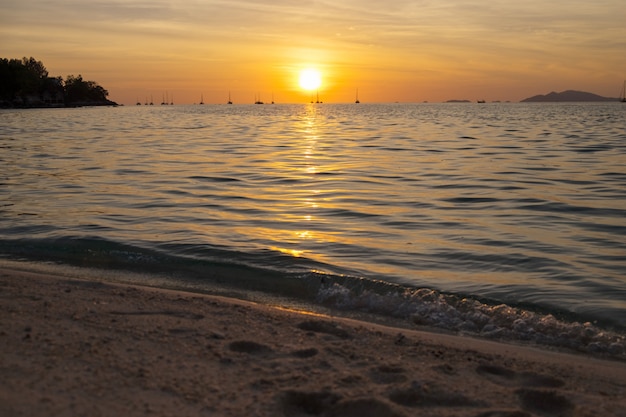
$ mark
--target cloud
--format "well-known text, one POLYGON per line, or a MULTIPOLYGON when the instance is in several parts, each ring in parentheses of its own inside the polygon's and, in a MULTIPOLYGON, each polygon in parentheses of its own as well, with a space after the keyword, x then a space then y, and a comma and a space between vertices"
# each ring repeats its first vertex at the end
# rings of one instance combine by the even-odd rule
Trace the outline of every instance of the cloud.
MULTIPOLYGON (((546 2, 542 0, 511 1, 507 0, 397 0, 390 2, 367 0, 115 0, 111 1, 57 0, 21 0, 6 3, 0 18, 0 35, 4 41, 3 49, 7 57, 35 56, 46 63, 77 62, 92 69, 122 73, 143 68, 183 71, 200 63, 226 63, 233 72, 234 65, 262 68, 292 68, 300 61, 315 61, 326 66, 364 74, 369 71, 370 77, 422 75, 431 77, 437 74, 478 78, 481 73, 491 78, 515 78, 516 84, 524 73, 527 78, 556 77, 559 72, 584 78, 601 74, 604 78, 613 77, 625 67, 626 31, 623 22, 626 18, 622 0, 578 0, 546 2)), ((210 67, 200 65, 201 71, 212 71, 210 67)), ((243 70, 234 76, 244 77, 243 70)))

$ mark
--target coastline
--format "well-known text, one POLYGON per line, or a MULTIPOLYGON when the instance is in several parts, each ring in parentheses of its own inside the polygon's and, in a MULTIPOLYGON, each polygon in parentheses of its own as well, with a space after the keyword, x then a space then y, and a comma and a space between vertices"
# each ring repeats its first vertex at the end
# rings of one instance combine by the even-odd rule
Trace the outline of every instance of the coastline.
POLYGON ((412 415, 445 416, 618 416, 626 407, 626 363, 459 336, 395 328, 348 319, 282 309, 224 297, 98 281, 6 268, 0 269, 0 370, 0 414, 16 416, 62 415, 297 416, 407 416, 412 415))
POLYGON ((84 107, 117 107, 121 105, 113 101, 107 100, 105 101, 99 101, 95 102, 91 101, 84 101, 68 103, 55 103, 51 104, 35 102, 33 103, 12 103, 4 101, 0 102, 0 109, 12 110, 39 109, 77 108, 84 107))

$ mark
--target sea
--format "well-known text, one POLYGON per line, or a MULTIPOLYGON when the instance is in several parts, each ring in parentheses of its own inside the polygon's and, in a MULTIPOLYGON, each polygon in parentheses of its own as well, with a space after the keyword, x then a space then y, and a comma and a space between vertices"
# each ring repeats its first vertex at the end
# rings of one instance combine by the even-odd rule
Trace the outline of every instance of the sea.
POLYGON ((457 103, 323 104, 135 106, 0 110, 0 266, 36 269, 89 279, 122 282, 238 297, 262 303, 458 334, 626 358, 626 105, 615 103, 457 103))

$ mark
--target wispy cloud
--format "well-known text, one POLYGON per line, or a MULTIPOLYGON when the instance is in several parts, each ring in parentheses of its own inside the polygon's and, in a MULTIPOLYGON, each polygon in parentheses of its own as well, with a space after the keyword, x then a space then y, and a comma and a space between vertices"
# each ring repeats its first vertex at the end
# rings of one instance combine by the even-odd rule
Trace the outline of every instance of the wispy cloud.
POLYGON ((618 68, 626 67, 623 51, 626 50, 626 11, 621 0, 577 0, 549 2, 534 0, 515 2, 507 0, 398 0, 387 2, 368 0, 281 0, 265 1, 241 0, 116 0, 112 1, 44 0, 21 0, 5 3, 0 20, 0 34, 8 57, 33 55, 47 62, 82 58, 85 63, 96 62, 99 69, 108 60, 120 60, 117 70, 112 64, 107 70, 122 72, 150 62, 175 66, 179 72, 197 62, 227 62, 278 68, 291 68, 296 60, 317 60, 322 64, 346 70, 351 65, 361 73, 370 72, 370 78, 383 76, 384 71, 394 76, 450 74, 454 78, 465 71, 467 77, 478 79, 482 74, 492 79, 508 77, 518 83, 524 73, 529 80, 537 80, 541 77, 565 80, 599 74, 605 77, 617 77, 618 68))

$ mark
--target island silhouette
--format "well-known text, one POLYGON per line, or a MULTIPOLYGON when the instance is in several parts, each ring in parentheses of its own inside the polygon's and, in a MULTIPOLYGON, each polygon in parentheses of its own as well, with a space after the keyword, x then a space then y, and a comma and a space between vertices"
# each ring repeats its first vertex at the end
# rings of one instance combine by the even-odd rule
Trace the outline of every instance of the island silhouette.
MULTIPOLYGON (((545 95, 537 95, 521 100, 522 103, 537 102, 609 102, 620 101, 620 99, 600 96, 599 95, 587 92, 572 90, 567 90, 559 93, 555 92, 551 92, 545 95)), ((471 103, 472 101, 465 99, 454 99, 450 100, 447 100, 446 103, 471 103)), ((485 100, 478 100, 477 103, 485 103, 485 100)))
POLYGON ((618 101, 620 99, 604 97, 591 93, 572 90, 568 90, 558 93, 554 92, 544 95, 536 95, 520 101, 522 102, 603 102, 618 101))

